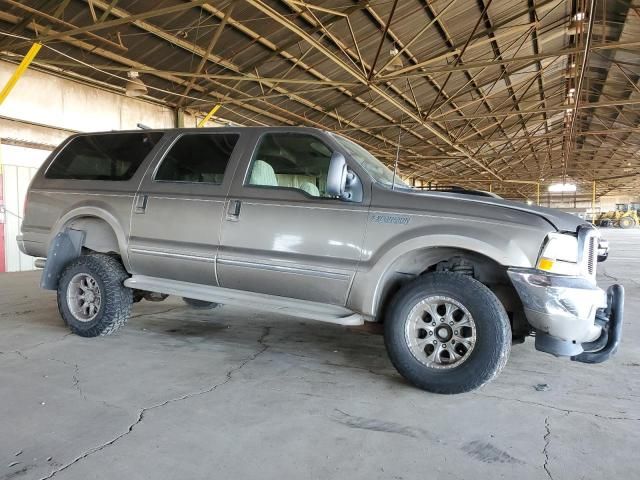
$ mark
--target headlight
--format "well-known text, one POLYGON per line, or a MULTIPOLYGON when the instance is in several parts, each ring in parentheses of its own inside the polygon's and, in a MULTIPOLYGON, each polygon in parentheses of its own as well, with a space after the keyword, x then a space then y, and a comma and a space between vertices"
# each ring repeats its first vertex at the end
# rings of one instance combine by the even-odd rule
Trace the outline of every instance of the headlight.
POLYGON ((537 268, 547 272, 565 275, 580 275, 580 271, 578 263, 578 240, 576 236, 558 233, 550 233, 547 237, 546 241, 537 262, 537 268))

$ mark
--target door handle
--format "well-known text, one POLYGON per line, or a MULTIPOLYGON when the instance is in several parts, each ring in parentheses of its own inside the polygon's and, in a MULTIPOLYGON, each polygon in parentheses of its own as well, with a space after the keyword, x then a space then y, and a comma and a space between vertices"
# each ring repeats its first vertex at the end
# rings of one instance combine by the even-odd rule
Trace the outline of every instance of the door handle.
POLYGON ((138 194, 136 197, 134 208, 134 213, 139 214, 144 214, 146 210, 147 205, 148 195, 146 194, 138 194))
POLYGON ((241 204, 242 204, 240 200, 230 200, 227 208, 227 212, 226 219, 229 221, 238 221, 241 209, 241 204))

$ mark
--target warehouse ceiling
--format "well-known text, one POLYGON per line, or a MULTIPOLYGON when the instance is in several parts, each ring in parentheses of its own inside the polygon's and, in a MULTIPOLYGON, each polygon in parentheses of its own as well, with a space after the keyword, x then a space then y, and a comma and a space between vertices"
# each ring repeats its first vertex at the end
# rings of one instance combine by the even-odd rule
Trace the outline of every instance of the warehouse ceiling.
POLYGON ((594 179, 598 195, 638 191, 640 167, 640 85, 640 5, 626 0, 569 1, 547 0, 281 0, 193 1, 163 0, 0 0, 0 59, 18 62, 36 39, 44 45, 34 65, 96 85, 123 91, 130 71, 137 71, 152 100, 203 115, 219 104, 216 116, 244 125, 307 125, 340 132, 365 146, 390 165, 397 161, 402 175, 442 184, 456 184, 494 190, 509 197, 534 198, 540 181, 544 189, 550 183, 577 183, 580 192, 590 195, 594 179))

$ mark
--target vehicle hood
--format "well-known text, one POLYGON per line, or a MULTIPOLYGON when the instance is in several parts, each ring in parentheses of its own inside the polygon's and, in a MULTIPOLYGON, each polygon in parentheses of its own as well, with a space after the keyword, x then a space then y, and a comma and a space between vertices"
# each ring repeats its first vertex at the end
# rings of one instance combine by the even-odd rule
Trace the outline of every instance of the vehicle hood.
POLYGON ((420 208, 421 200, 431 199, 433 201, 425 202, 425 208, 432 210, 435 203, 450 208, 454 207, 461 212, 465 212, 467 206, 485 206, 491 209, 504 209, 507 218, 518 212, 536 216, 545 220, 559 231, 576 232, 579 226, 587 223, 577 216, 554 209, 536 206, 497 198, 466 194, 432 191, 425 192, 408 188, 397 188, 388 193, 400 200, 404 196, 402 203, 409 202, 412 208, 420 208))

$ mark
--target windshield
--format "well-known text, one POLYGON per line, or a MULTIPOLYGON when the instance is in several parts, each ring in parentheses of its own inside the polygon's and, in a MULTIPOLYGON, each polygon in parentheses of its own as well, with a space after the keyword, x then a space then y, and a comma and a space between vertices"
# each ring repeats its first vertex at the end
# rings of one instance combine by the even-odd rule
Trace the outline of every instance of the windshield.
MULTIPOLYGON (((338 135, 332 134, 335 139, 349 154, 363 168, 378 182, 390 187, 394 182, 394 173, 378 159, 365 149, 352 141, 338 135)), ((396 174, 395 185, 410 188, 407 184, 405 184, 396 174)))

